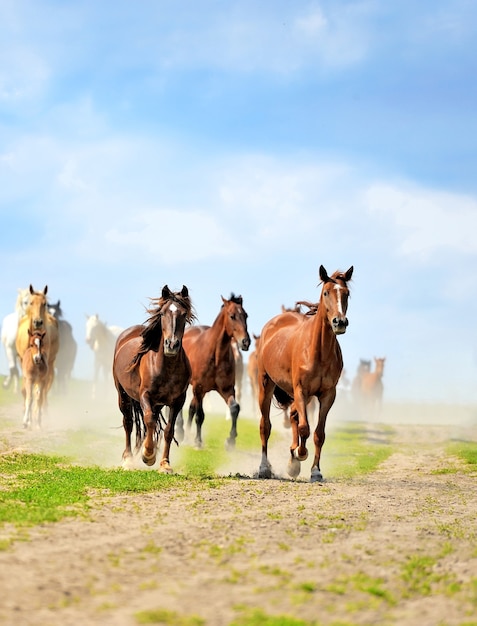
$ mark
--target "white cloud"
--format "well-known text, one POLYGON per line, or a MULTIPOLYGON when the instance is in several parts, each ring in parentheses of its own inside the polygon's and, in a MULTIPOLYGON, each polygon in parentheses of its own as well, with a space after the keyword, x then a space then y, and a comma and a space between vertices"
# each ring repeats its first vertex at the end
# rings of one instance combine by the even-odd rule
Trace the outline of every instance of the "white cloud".
POLYGON ((431 256, 444 250, 462 254, 477 255, 477 239, 474 234, 477 230, 477 199, 470 196, 404 185, 400 187, 384 183, 370 185, 365 194, 365 202, 371 215, 382 216, 391 222, 398 244, 399 254, 425 260, 431 256))

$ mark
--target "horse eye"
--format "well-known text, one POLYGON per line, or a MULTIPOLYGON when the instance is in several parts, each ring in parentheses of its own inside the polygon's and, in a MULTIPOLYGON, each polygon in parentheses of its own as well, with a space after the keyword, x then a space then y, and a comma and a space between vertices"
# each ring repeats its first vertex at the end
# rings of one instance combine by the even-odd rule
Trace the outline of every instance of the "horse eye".
POLYGON ((231 314, 230 317, 233 321, 234 320, 236 319, 236 315, 235 314, 231 314))
POLYGON ((329 294, 329 293, 326 289, 326 292, 325 290, 323 294, 326 298, 329 294))

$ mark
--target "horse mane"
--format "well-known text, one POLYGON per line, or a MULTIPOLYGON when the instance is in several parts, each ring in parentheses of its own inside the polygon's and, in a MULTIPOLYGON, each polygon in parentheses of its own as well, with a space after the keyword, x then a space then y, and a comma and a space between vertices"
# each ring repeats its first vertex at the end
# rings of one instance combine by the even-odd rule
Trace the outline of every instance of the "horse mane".
POLYGON ((229 300, 230 301, 241 306, 243 305, 243 299, 241 295, 236 296, 232 291, 229 300))
POLYGON ((154 305, 145 310, 150 316, 144 324, 141 333, 142 340, 141 345, 137 353, 133 358, 128 368, 128 371, 132 370, 140 361, 143 355, 149 351, 158 351, 160 346, 160 341, 162 334, 162 311, 164 306, 169 302, 175 303, 186 310, 186 323, 190 324, 196 320, 196 315, 189 297, 187 293, 179 292, 170 292, 166 297, 163 295, 158 298, 150 298, 150 302, 154 305))
POLYGON ((319 303, 312 303, 308 301, 297 301, 295 306, 299 307, 304 306, 308 308, 308 310, 305 314, 305 315, 310 316, 314 315, 318 312, 319 303))

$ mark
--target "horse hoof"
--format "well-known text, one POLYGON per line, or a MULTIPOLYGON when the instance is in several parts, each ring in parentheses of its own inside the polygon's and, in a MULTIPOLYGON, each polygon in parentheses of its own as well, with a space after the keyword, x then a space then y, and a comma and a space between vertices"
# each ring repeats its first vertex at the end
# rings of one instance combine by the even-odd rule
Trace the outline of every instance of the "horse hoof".
POLYGON ((316 468, 314 468, 313 470, 312 468, 310 482, 314 483, 315 482, 323 482, 323 476, 320 471, 316 468))
POLYGON ((235 439, 229 438, 228 438, 225 443, 225 448, 227 451, 234 450, 235 448, 235 439))
POLYGON ((144 463, 148 466, 152 466, 155 464, 156 460, 156 455, 153 455, 149 457, 145 455, 145 453, 142 454, 142 459, 144 463))
POLYGON ((287 467, 287 471, 290 477, 292 478, 296 478, 299 476, 301 469, 301 465, 300 461, 296 458, 292 458, 289 462, 287 467))
POLYGON ((159 469, 160 472, 163 473, 172 474, 173 472, 173 470, 168 461, 165 462, 161 462, 159 469))
POLYGON ((260 479, 270 479, 272 478, 272 474, 271 467, 269 466, 260 466, 258 475, 260 479))

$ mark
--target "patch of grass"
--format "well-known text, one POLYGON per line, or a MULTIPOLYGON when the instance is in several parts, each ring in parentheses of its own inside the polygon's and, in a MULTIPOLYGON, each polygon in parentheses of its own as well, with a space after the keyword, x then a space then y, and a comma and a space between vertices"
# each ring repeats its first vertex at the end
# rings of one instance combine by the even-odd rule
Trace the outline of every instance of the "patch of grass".
POLYGON ((477 469, 477 442, 458 441, 460 442, 451 442, 448 447, 447 450, 448 453, 460 459, 470 466, 470 469, 475 470, 477 469))
POLYGON ((0 523, 11 523, 18 526, 26 526, 57 521, 65 517, 83 515, 87 513, 91 493, 98 490, 108 495, 123 493, 139 493, 166 489, 183 484, 187 479, 182 476, 139 471, 126 472, 121 469, 104 469, 97 467, 82 467, 69 465, 69 460, 65 457, 12 453, 13 454, 0 456, 0 475, 3 488, 0 492, 0 523))
POLYGON ((164 626, 205 626, 206 623, 204 619, 196 616, 186 616, 179 614, 176 612, 163 609, 154 609, 152 610, 146 610, 135 613, 134 618, 138 624, 158 624, 164 626))
POLYGON ((393 452, 391 441, 394 432, 392 428, 380 425, 378 431, 371 434, 365 426, 358 423, 349 423, 334 429, 327 438, 324 450, 324 458, 326 463, 332 466, 333 477, 342 478, 349 478, 358 474, 365 474, 374 471, 378 465, 388 458, 393 452))
POLYGON ((238 609, 241 613, 228 626, 319 626, 319 622, 314 620, 310 621, 299 619, 286 615, 271 615, 264 612, 260 609, 244 607, 238 607, 238 609))

